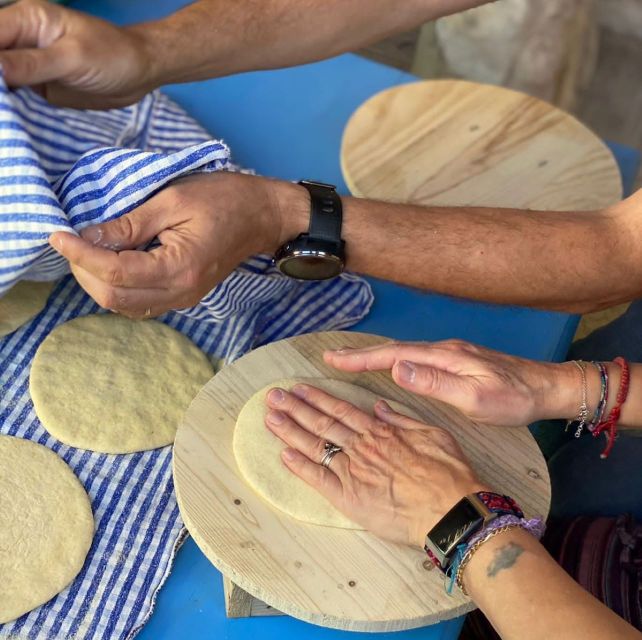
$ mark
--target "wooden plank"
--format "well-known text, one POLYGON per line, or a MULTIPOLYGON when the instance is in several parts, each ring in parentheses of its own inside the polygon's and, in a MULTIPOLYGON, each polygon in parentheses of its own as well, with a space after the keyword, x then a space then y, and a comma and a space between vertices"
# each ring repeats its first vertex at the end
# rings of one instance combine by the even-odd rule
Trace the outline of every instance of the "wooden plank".
MULTIPOLYGON (((480 428, 451 407, 415 396, 397 387, 386 372, 353 374, 338 372, 322 362, 322 350, 348 345, 365 346, 383 342, 381 337, 345 332, 306 335, 272 344, 249 353, 217 374, 192 403, 178 432, 174 452, 174 472, 178 501, 187 527, 202 551, 228 579, 256 598, 285 613, 319 625, 358 631, 391 631, 427 625, 466 613, 474 605, 460 593, 445 595, 442 576, 428 570, 431 566, 421 551, 383 541, 368 532, 321 527, 299 522, 272 508, 252 491, 239 475, 232 448, 232 436, 237 415, 251 394, 278 379, 290 377, 330 377, 354 383, 409 406, 428 422, 451 430, 480 476, 487 484, 515 497, 529 514, 547 514, 550 500, 550 486, 545 462, 528 429, 480 428)), ((240 610, 247 611, 247 603, 241 598, 240 610)))
POLYGON ((354 196, 421 204, 498 206, 556 210, 583 210, 598 209, 618 201, 622 194, 621 180, 618 167, 610 151, 597 136, 573 117, 545 102, 508 89, 458 80, 433 80, 402 85, 379 93, 360 107, 349 121, 342 142, 341 161, 344 178, 354 196))
POLYGON ((281 612, 262 601, 252 596, 230 580, 229 578, 223 576, 223 581, 226 615, 230 618, 276 616, 283 615, 281 612))

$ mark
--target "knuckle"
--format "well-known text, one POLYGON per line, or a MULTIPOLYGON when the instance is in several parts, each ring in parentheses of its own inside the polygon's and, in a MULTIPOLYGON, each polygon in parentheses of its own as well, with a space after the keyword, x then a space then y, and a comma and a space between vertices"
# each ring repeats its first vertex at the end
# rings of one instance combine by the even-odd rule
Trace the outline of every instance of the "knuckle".
POLYGON ((336 402, 333 407, 333 412, 337 419, 344 422, 354 416, 357 410, 352 404, 346 401, 341 400, 336 402))
POLYGON ((115 287, 124 285, 124 274, 122 268, 116 265, 115 265, 108 268, 106 274, 107 278, 106 278, 110 285, 115 287))
POLYGON ((317 433, 322 436, 328 433, 337 423, 333 417, 327 416, 323 416, 317 419, 316 429, 317 433))
POLYGON ((458 351, 462 351, 466 349, 469 345, 466 341, 459 339, 450 339, 442 342, 442 346, 458 351))
POLYGON ((117 296, 114 289, 110 287, 107 287, 97 292, 94 298, 99 305, 103 308, 108 309, 114 309, 119 307, 118 300, 117 296))

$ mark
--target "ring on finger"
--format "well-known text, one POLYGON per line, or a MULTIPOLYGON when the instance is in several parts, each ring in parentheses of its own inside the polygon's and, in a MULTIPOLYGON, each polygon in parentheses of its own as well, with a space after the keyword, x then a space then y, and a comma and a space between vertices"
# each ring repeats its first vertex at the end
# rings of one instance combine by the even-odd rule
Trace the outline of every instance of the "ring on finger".
POLYGON ((326 442, 324 449, 324 454, 321 460, 321 465, 325 468, 329 468, 330 463, 336 454, 342 451, 342 447, 330 442, 326 442))

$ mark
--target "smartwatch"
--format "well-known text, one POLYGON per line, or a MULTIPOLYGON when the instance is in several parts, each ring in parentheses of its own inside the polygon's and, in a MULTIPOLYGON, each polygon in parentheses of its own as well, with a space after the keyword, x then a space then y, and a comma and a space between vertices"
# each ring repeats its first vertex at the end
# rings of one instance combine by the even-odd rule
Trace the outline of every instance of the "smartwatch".
POLYGON ((341 239, 342 217, 342 203, 334 185, 304 180, 298 183, 309 191, 311 202, 311 211, 309 229, 284 245, 278 250, 274 258, 277 268, 287 276, 301 280, 324 280, 334 278, 342 273, 345 261, 345 242, 341 239))
POLYGON ((426 536, 424 548, 432 561, 442 570, 446 572, 452 562, 458 546, 466 543, 471 536, 492 520, 502 515, 514 515, 521 519, 525 516, 516 502, 507 496, 490 492, 479 492, 464 497, 436 524, 426 536))

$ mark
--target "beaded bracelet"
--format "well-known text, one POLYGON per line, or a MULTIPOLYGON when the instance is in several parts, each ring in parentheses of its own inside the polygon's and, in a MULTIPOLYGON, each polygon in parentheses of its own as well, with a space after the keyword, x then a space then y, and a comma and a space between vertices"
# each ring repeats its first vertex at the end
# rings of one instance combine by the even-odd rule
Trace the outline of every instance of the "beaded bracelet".
POLYGON ((608 370, 605 364, 601 362, 592 362, 591 364, 597 368, 600 375, 600 398, 592 418, 587 426, 589 431, 593 432, 599 423, 603 421, 604 416, 608 402, 608 385, 609 379, 608 370))
POLYGON ((531 519, 521 518, 510 514, 497 517, 475 534, 465 543, 458 547, 455 557, 446 575, 450 579, 445 591, 450 594, 455 583, 461 589, 464 594, 468 595, 463 583, 463 573, 474 553, 487 541, 501 532, 513 529, 524 529, 533 535, 539 540, 543 536, 545 529, 544 520, 539 517, 531 519))
POLYGON ((628 363, 623 357, 616 357, 613 362, 621 367, 621 377, 615 405, 607 417, 597 425, 593 431, 593 436, 596 437, 603 433, 607 433, 607 443, 605 448, 601 455, 601 459, 606 459, 609 455, 615 443, 617 428, 617 423, 620 417, 622 407, 628 396, 630 377, 630 368, 628 363))

